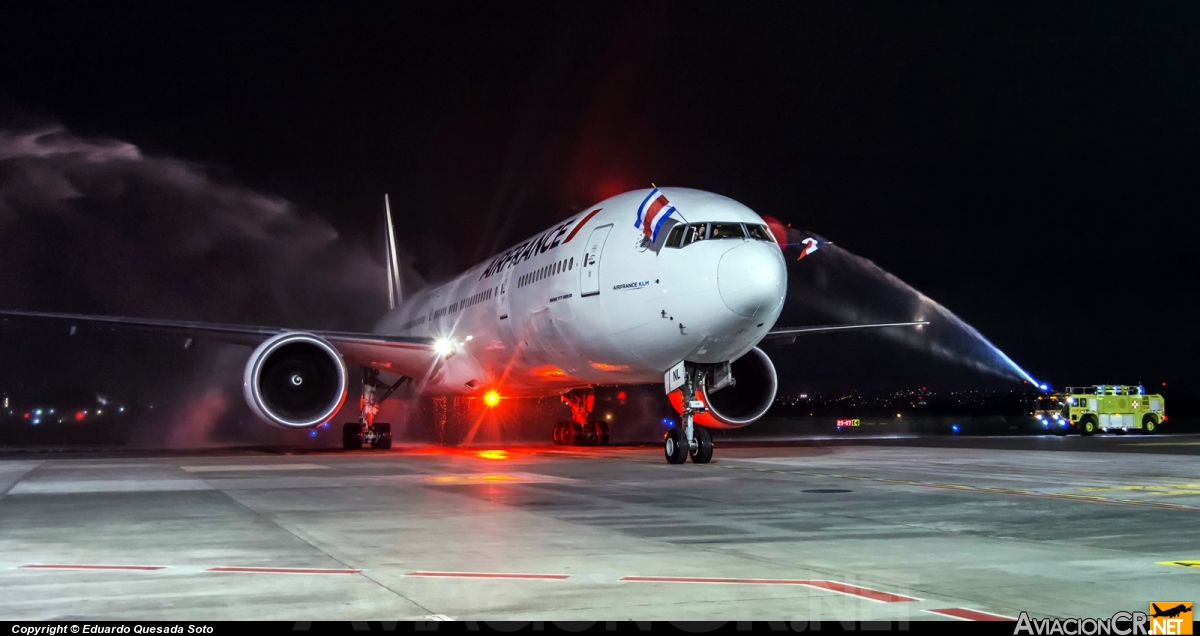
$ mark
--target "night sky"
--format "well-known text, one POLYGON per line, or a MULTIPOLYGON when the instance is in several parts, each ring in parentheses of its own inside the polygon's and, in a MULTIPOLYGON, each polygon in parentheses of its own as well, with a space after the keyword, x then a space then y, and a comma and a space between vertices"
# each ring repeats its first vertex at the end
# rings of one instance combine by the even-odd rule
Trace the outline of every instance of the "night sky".
MULTIPOLYGON (((712 190, 823 236, 876 263, 955 312, 1036 376, 1058 385, 1122 382, 1170 383, 1173 394, 1199 395, 1195 241, 1200 179, 1200 5, 1193 3, 744 3, 293 3, 276 5, 204 3, 57 3, 5 2, 0 21, 0 130, 11 132, 56 124, 77 138, 121 140, 150 157, 179 159, 214 182, 292 202, 301 232, 338 231, 337 254, 260 272, 288 251, 243 258, 238 238, 216 242, 200 260, 175 262, 176 248, 146 251, 155 234, 124 230, 119 248, 95 229, 56 241, 57 225, 38 224, 13 196, 0 197, 0 223, 1 307, 365 329, 383 309, 383 282, 360 294, 338 283, 382 271, 381 195, 390 192, 411 279, 440 280, 603 197, 655 183, 712 190), (216 270, 239 276, 247 291, 285 276, 323 290, 320 300, 270 303, 248 291, 227 302, 223 284, 193 272, 216 270), (105 278, 135 281, 138 269, 160 271, 142 294, 107 303, 94 290, 105 278), (85 274, 76 272, 60 260, 87 262, 85 274), (337 275, 314 272, 323 262, 339 269, 337 275)), ((111 362, 105 373, 132 383, 178 362, 180 354, 138 336, 66 357, 73 368, 116 359, 135 348, 143 360, 136 369, 111 362)), ((51 372, 40 344, 29 334, 9 337, 3 380, 51 372)), ((172 200, 151 196, 121 217, 115 202, 93 214, 171 233, 172 200)), ((915 356, 911 380, 938 363, 915 356)), ((0 194, 10 176, 0 154, 0 194)))

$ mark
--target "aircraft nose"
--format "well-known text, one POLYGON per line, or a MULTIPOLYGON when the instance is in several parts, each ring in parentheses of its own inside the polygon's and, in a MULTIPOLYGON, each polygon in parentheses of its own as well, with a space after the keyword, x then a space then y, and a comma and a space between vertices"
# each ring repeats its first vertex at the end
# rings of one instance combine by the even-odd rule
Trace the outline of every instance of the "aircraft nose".
POLYGON ((722 254, 718 267, 718 290, 725 305, 736 314, 751 318, 765 317, 780 307, 786 293, 786 270, 779 247, 773 243, 757 241, 735 247, 722 254))

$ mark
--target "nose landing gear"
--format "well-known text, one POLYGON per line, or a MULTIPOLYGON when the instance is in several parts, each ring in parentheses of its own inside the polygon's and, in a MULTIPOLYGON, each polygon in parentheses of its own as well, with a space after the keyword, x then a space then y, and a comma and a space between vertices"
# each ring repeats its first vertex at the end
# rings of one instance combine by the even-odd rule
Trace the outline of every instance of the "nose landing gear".
POLYGON ((707 410, 705 403, 695 397, 697 389, 704 380, 708 369, 685 362, 683 383, 678 390, 682 392, 683 409, 681 427, 669 429, 664 438, 664 454, 669 464, 684 464, 688 457, 692 458, 693 463, 703 464, 711 461, 713 450, 711 434, 705 428, 694 424, 694 416, 707 410))
POLYGON ((360 421, 356 423, 345 423, 343 429, 343 448, 347 450, 359 450, 366 443, 375 449, 387 450, 391 448, 392 442, 391 424, 387 423, 378 423, 374 421, 380 405, 389 397, 405 382, 412 379, 404 375, 391 385, 385 384, 379 378, 379 370, 362 368, 362 395, 360 399, 360 421), (375 393, 379 389, 386 389, 380 397, 375 393))
POLYGON ((562 421, 555 424, 552 438, 555 445, 579 446, 586 445, 606 446, 609 441, 609 427, 605 421, 587 421, 594 406, 594 388, 576 389, 563 394, 562 400, 570 406, 572 412, 570 421, 562 421))

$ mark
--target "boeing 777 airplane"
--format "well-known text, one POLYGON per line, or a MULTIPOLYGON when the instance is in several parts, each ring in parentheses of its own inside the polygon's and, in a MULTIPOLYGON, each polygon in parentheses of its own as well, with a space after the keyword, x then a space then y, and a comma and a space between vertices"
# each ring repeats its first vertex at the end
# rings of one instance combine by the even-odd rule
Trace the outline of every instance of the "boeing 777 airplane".
POLYGON ((782 248, 760 216, 735 200, 700 190, 656 187, 611 197, 441 284, 404 298, 390 210, 385 198, 389 308, 371 333, 328 332, 119 317, 0 311, 0 318, 162 331, 254 346, 244 371, 244 395, 251 409, 268 423, 288 429, 309 429, 329 421, 342 407, 350 380, 347 363, 361 367, 360 421, 343 425, 344 448, 391 448, 390 424, 374 422, 380 404, 406 382, 422 395, 476 396, 492 407, 502 398, 561 396, 571 407, 571 420, 554 426, 553 439, 558 444, 608 443, 607 423, 589 421, 596 386, 661 383, 682 420, 665 434, 664 451, 668 463, 707 463, 714 452, 709 428, 736 428, 757 421, 774 401, 778 382, 772 361, 757 345, 765 339, 860 328, 915 326, 926 322, 828 326, 775 329, 788 288, 782 248), (381 372, 399 376, 393 383, 382 381, 381 372))

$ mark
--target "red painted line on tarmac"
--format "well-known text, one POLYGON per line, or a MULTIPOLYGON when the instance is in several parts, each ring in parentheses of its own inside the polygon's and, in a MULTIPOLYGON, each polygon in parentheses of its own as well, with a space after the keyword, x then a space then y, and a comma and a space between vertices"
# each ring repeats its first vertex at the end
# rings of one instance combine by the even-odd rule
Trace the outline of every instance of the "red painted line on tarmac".
POLYGON ((944 608, 942 609, 928 609, 923 611, 935 614, 942 615, 969 621, 1013 621, 1017 618, 982 611, 965 608, 944 608))
POLYGON ((805 586, 859 597, 875 601, 892 603, 897 602, 910 602, 922 600, 915 598, 829 580, 760 579, 727 578, 674 577, 630 576, 621 579, 622 581, 637 582, 701 583, 718 584, 788 585, 794 585, 805 586))
POLYGON ((354 569, 326 569, 304 568, 283 568, 261 567, 237 567, 224 566, 209 568, 204 571, 211 572, 240 573, 266 573, 289 574, 324 574, 339 575, 358 574, 362 570, 354 569))
POLYGON ((165 569, 165 566, 123 565, 87 564, 30 564, 21 566, 20 569, 43 569, 66 570, 108 570, 131 571, 155 571, 165 569))
POLYGON ((829 580, 811 581, 809 586, 854 596, 866 598, 870 600, 889 603, 902 602, 910 602, 921 601, 918 598, 895 594, 872 589, 829 580))
POLYGON ((413 571, 406 576, 434 577, 447 578, 487 578, 510 579, 530 579, 553 580, 563 580, 569 578, 571 575, 555 574, 509 573, 458 572, 413 571))

